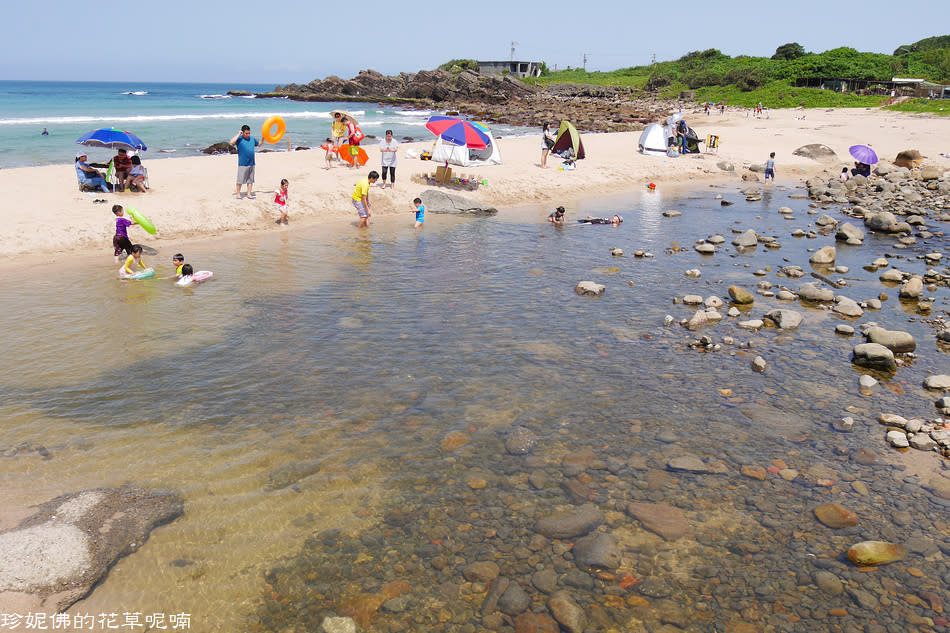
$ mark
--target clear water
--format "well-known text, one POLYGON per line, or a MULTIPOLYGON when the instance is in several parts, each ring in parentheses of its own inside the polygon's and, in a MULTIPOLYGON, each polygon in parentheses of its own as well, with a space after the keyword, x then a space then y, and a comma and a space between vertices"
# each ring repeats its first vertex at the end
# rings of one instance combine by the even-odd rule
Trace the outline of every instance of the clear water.
MULTIPOLYGON (((795 584, 795 573, 812 573, 818 557, 854 583, 894 581, 927 589, 945 573, 938 557, 912 559, 924 578, 908 577, 901 563, 868 578, 837 560, 852 542, 918 535, 946 539, 945 511, 894 465, 906 458, 885 448, 877 411, 933 416, 932 398, 918 387, 928 371, 948 369, 948 356, 909 306, 862 268, 894 243, 870 237, 864 247, 839 247, 839 263, 852 267, 845 295, 860 300, 888 292, 884 310, 864 317, 917 336, 920 357, 868 397, 860 396, 849 356, 854 340, 832 334, 837 318, 821 310, 783 304, 806 313, 806 325, 794 333, 740 331, 732 318, 699 333, 661 326, 666 313, 685 318, 694 311, 671 300, 688 293, 723 296, 729 284, 755 287, 754 269, 771 267, 765 279, 796 288, 799 282, 775 276, 786 258, 807 268, 807 250, 832 241, 789 238, 790 231, 809 222, 804 203, 778 193, 761 203, 720 208, 711 190, 692 197, 653 196, 580 202, 574 215, 625 215, 621 227, 545 224, 546 209, 512 209, 490 219, 431 215, 421 232, 402 220, 386 219, 363 233, 350 226, 245 237, 189 247, 188 261, 216 273, 212 281, 183 290, 166 280, 118 281, 110 257, 100 265, 0 275, 4 308, 0 314, 0 425, 6 447, 23 447, 0 463, 5 503, 39 503, 64 492, 124 484, 179 490, 185 498, 185 516, 156 530, 142 550, 120 561, 94 592, 69 612, 191 612, 191 630, 314 630, 325 615, 342 611, 390 580, 409 579, 413 598, 405 612, 373 615, 367 630, 466 630, 479 622, 480 593, 458 572, 463 563, 488 557, 530 589, 530 573, 559 557, 540 551, 537 561, 523 554, 534 520, 570 503, 559 483, 561 457, 585 448, 618 468, 591 470, 582 478, 624 547, 624 568, 642 583, 627 592, 573 589, 587 611, 601 609, 617 631, 636 619, 653 623, 669 602, 697 617, 687 630, 714 630, 753 616, 779 630, 796 630, 790 612, 816 630, 835 630, 835 621, 817 617, 842 601, 795 584), (686 509, 694 537, 668 544, 646 532, 622 511, 631 500, 666 503, 686 509), (734 227, 779 235, 783 249, 737 255, 729 248, 710 258, 692 251, 693 240, 734 227), (743 465, 767 467, 776 458, 803 472, 833 472, 834 488, 814 486, 814 475, 790 484, 771 474, 764 483, 739 475, 743 465), (833 499, 862 515, 861 526, 839 534, 814 523, 810 508, 833 499), (729 474, 696 476, 666 472, 667 459, 686 452, 722 462, 729 474), (540 436, 532 458, 506 456, 500 440, 517 423, 540 436), (706 354, 687 345, 705 333, 752 345, 706 354), (650 580, 669 584, 669 595, 646 606, 626 601, 650 580), (435 543, 452 550, 443 569, 420 563, 416 548, 435 543), (827 424, 848 412, 861 421, 852 435, 831 435, 827 424), (585 278, 607 285, 601 298, 579 297, 572 288, 585 278), (853 464, 847 454, 864 446, 880 458, 873 468, 853 464), (533 471, 544 471, 553 483, 538 490, 526 483, 533 471), (783 203, 801 210, 795 223, 775 214, 783 203), (456 450, 441 445, 451 431, 469 442, 456 450), (756 353, 770 363, 764 376, 749 369, 756 353), (460 588, 456 598, 435 598, 446 582, 460 588), (865 481, 872 494, 856 495, 851 481, 865 481), (667 207, 684 211, 682 219, 662 218, 667 207), (893 517, 900 510, 914 518, 910 528, 893 517), (682 275, 696 266, 704 272, 698 281, 682 275), (416 518, 394 527, 400 511, 416 518), (634 250, 651 251, 655 258, 634 258, 634 250)), ((169 274, 173 249, 145 259, 169 274)), ((752 314, 760 315, 781 302, 758 297, 752 314)), ((863 613, 852 607, 858 622, 904 616, 863 613)), ((922 261, 895 260, 901 270, 924 271, 922 261)), ((940 288, 935 309, 947 310, 947 289, 940 288)), ((939 469, 937 454, 911 455, 939 469)), ((904 254, 946 247, 940 240, 904 254)))
MULTIPOLYGON (((245 85, 169 83, 61 82, 0 81, 0 168, 72 163, 76 148, 75 141, 86 132, 105 127, 115 127, 133 132, 148 146, 147 159, 192 155, 213 144, 231 139, 246 122, 258 138, 263 121, 271 115, 280 115, 288 125, 285 138, 272 149, 285 149, 288 139, 292 146, 318 147, 330 133, 330 111, 343 108, 356 116, 361 128, 369 136, 382 137, 386 129, 392 129, 396 138, 422 140, 435 138, 424 126, 431 111, 410 110, 372 103, 308 103, 279 99, 260 99, 226 96, 229 90, 264 92, 273 90, 275 86, 256 84, 245 85), (44 127, 49 131, 48 137, 40 135, 44 127)), ((526 134, 528 129, 493 124, 496 136, 526 134)), ((106 161, 111 155, 109 150, 92 148, 89 159, 106 161)))

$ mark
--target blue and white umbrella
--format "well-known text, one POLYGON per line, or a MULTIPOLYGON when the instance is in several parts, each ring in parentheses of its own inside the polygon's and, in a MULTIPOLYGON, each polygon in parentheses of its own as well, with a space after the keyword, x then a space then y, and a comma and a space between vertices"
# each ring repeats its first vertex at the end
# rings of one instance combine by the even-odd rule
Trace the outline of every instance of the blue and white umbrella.
POLYGON ((90 147, 147 151, 147 148, 143 141, 130 132, 113 128, 102 128, 85 134, 78 139, 75 143, 90 147))

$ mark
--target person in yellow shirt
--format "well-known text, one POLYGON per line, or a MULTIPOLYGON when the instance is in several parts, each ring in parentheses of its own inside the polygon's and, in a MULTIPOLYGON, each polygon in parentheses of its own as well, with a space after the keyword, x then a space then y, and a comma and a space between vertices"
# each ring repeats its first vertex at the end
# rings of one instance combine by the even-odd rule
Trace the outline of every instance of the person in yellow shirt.
POLYGON ((359 181, 353 191, 352 198, 353 205, 357 210, 359 217, 358 228, 369 227, 370 211, 370 206, 369 195, 371 186, 379 179, 379 174, 374 170, 369 172, 368 176, 359 181))
POLYGON ((143 246, 136 244, 131 247, 132 248, 122 267, 119 271, 120 277, 126 278, 149 269, 142 259, 143 246), (133 265, 137 264, 140 270, 137 271, 133 270, 133 265))
POLYGON ((346 131, 346 126, 342 119, 341 113, 335 111, 333 120, 331 124, 331 132, 332 142, 336 147, 340 147, 343 143, 343 141, 346 131))

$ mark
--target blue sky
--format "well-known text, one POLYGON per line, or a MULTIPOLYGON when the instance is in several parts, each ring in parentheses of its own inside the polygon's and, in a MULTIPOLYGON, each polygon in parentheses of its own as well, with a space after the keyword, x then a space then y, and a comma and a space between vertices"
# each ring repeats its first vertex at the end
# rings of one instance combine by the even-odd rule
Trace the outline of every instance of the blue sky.
POLYGON ((909 5, 890 0, 761 2, 734 2, 727 0, 633 3, 621 0, 439 2, 435 0, 345 2, 333 5, 312 0, 292 0, 268 3, 243 0, 178 0, 87 3, 61 0, 18 3, 0 41, 0 79, 230 82, 235 83, 301 83, 333 74, 347 78, 368 67, 386 74, 431 69, 452 58, 509 59, 513 41, 516 59, 544 61, 551 67, 581 67, 586 53, 588 70, 608 70, 676 58, 690 51, 717 48, 729 55, 770 56, 782 43, 799 42, 806 50, 818 52, 845 45, 864 51, 891 53, 898 45, 950 32, 950 1, 925 0, 909 5))

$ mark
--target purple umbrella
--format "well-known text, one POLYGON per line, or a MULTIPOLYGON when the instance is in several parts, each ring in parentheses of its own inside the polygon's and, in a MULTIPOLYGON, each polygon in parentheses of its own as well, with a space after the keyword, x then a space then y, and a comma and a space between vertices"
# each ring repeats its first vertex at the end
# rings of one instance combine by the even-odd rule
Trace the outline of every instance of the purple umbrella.
POLYGON ((877 163, 879 159, 873 149, 866 145, 854 145, 849 148, 849 154, 862 164, 872 165, 877 163))

